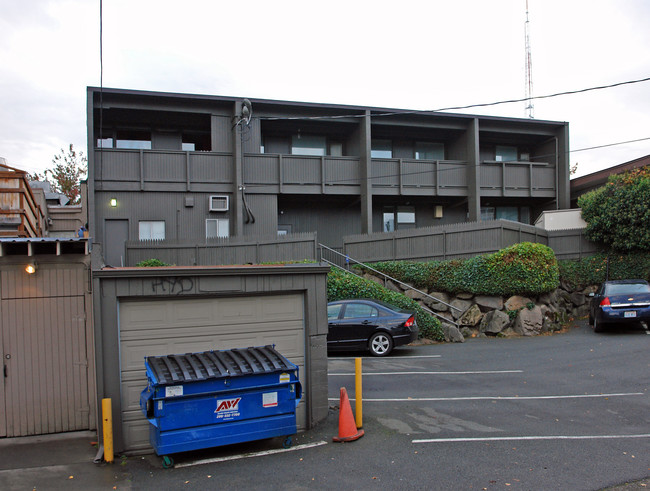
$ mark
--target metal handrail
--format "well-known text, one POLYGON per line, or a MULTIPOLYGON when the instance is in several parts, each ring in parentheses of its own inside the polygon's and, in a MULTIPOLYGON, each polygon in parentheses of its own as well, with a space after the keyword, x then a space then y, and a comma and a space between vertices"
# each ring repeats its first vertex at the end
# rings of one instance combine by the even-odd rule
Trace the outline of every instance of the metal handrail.
MULTIPOLYGON (((396 279, 388 275, 354 259, 348 256, 319 243, 319 247, 324 248, 340 256, 345 257, 347 264, 351 261, 364 267, 384 277, 384 285, 386 279, 390 279, 392 281, 409 288, 439 303, 441 303, 457 311, 461 311, 461 309, 417 289, 406 283, 396 279)), ((323 258, 321 248, 320 260, 332 266, 357 277, 362 278, 361 276, 328 260, 323 258)), ((441 315, 425 306, 419 305, 422 309, 439 318, 458 327, 459 327, 456 322, 441 315)))

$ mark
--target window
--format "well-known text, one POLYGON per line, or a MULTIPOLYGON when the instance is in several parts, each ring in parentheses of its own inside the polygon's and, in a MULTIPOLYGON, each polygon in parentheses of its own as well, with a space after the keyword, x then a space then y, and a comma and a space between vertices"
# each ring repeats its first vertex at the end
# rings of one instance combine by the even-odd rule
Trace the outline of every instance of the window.
POLYGON ((511 146, 507 146, 497 145, 495 152, 495 160, 499 162, 514 162, 518 161, 518 152, 517 147, 511 146))
POLYGON ((113 139, 111 138, 107 138, 99 139, 98 137, 97 142, 97 148, 113 148, 113 139))
POLYGON ((220 219, 206 219, 206 238, 229 237, 229 219, 225 218, 220 219))
POLYGON ((338 319, 339 314, 343 305, 344 304, 338 304, 334 305, 328 305, 327 310, 328 321, 329 320, 334 320, 338 319))
POLYGON ((292 143, 291 154, 298 155, 325 156, 327 147, 326 136, 306 135, 299 135, 292 135, 292 143))
POLYGON ((165 221, 139 221, 139 240, 160 240, 165 239, 165 221))
POLYGON ((192 133, 182 133, 182 151, 211 151, 211 137, 209 133, 190 132, 192 133))
POLYGON ((370 305, 364 304, 351 303, 346 305, 346 307, 343 318, 347 319, 377 317, 379 316, 378 310, 374 307, 370 305))
POLYGON ((402 229, 414 228, 416 223, 415 212, 415 207, 411 206, 401 206, 397 207, 389 207, 384 210, 383 215, 383 232, 389 232, 402 229))
POLYGON ((444 149, 444 144, 440 143, 422 142, 415 142, 415 159, 420 160, 444 160, 445 156, 444 149))
POLYGON ((115 145, 116 148, 131 149, 152 149, 151 135, 150 131, 130 130, 118 130, 115 145))
POLYGON ((485 206, 481 208, 481 219, 484 220, 504 219, 529 224, 530 222, 530 207, 525 206, 521 207, 513 206, 485 206))
POLYGON ((371 158, 392 158, 392 140, 374 139, 371 142, 371 158))

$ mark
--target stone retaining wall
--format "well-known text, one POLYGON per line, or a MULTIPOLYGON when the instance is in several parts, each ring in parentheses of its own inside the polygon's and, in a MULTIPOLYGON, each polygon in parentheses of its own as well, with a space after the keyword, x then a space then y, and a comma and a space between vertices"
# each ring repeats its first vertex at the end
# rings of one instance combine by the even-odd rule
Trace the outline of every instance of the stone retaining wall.
MULTIPOLYGON (((424 292, 442 301, 436 301, 408 287, 404 287, 387 280, 385 286, 390 289, 404 294, 424 307, 433 311, 442 317, 445 340, 449 342, 463 342, 466 337, 489 336, 532 336, 559 330, 573 318, 579 318, 588 315, 589 305, 589 293, 596 291, 597 286, 591 286, 579 291, 571 291, 566 284, 551 292, 538 296, 527 297, 518 295, 507 297, 479 295, 460 293, 453 295, 443 292, 424 292), (444 318, 458 323, 458 328, 452 324, 444 322, 444 318)), ((384 284, 383 280, 367 274, 366 278, 384 284)))

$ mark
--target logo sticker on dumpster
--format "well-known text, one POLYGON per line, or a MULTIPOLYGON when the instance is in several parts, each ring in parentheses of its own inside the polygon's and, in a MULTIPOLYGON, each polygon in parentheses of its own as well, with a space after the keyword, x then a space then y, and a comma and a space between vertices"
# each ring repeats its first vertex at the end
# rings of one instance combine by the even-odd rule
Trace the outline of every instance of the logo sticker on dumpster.
POLYGON ((274 407, 278 406, 278 401, 277 392, 273 392, 271 393, 264 393, 262 394, 263 398, 263 407, 274 407))
POLYGON ((228 419, 240 416, 239 407, 239 402, 241 401, 241 397, 236 398, 221 400, 217 400, 217 408, 215 412, 217 419, 228 419))

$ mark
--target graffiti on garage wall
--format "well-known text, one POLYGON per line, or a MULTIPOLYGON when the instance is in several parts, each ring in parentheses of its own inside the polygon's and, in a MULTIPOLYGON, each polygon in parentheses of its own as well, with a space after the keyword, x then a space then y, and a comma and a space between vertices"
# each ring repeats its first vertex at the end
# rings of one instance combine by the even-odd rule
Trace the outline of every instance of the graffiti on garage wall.
POLYGON ((161 278, 152 280, 152 289, 154 293, 164 293, 180 295, 194 290, 194 280, 191 278, 179 278, 169 277, 167 278, 161 278))

